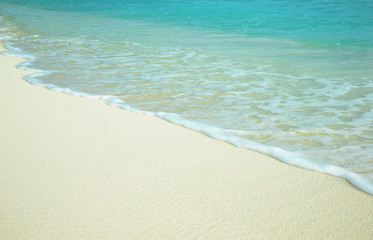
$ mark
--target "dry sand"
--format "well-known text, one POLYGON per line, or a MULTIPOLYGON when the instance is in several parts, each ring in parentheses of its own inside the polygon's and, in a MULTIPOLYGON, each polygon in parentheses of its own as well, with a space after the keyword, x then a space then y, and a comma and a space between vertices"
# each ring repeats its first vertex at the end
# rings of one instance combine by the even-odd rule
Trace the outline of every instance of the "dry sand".
POLYGON ((373 197, 355 188, 343 179, 305 170, 285 164, 267 156, 218 141, 155 117, 126 111, 107 105, 99 100, 82 98, 54 92, 28 83, 21 78, 29 73, 14 67, 24 59, 0 54, 0 240, 15 239, 70 239, 233 239, 373 239, 373 197))

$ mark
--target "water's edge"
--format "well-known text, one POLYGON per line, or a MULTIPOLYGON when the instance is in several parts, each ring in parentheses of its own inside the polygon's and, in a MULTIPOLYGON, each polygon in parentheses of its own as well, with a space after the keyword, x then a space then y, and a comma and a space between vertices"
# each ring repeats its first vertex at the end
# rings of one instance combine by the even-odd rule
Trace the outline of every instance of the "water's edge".
POLYGON ((373 196, 373 183, 371 183, 361 175, 352 172, 342 167, 323 162, 320 162, 301 157, 293 153, 280 148, 257 143, 231 134, 223 129, 216 127, 196 122, 196 121, 185 119, 178 115, 173 113, 144 111, 133 107, 127 104, 122 100, 115 96, 111 95, 95 95, 71 90, 71 89, 59 87, 53 84, 47 84, 40 81, 35 78, 37 76, 48 74, 46 71, 30 68, 27 66, 35 59, 31 56, 28 56, 17 54, 17 49, 12 47, 5 39, 0 39, 0 42, 7 50, 0 53, 5 55, 22 57, 26 60, 17 66, 18 68, 35 72, 24 77, 24 80, 34 85, 41 86, 56 92, 60 92, 76 96, 103 100, 107 105, 119 107, 124 110, 142 114, 155 116, 174 124, 202 133, 212 138, 226 142, 238 147, 249 149, 275 158, 285 163, 305 169, 344 178, 354 186, 359 189, 373 196))

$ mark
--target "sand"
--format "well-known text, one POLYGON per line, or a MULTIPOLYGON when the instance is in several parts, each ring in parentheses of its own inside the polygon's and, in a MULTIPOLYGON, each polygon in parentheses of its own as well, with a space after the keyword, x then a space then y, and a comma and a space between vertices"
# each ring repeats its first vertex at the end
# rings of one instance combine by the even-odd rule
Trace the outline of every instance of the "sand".
POLYGON ((0 55, 0 239, 70 239, 269 239, 373 239, 373 197, 355 188, 343 179, 290 166, 268 156, 212 139, 202 134, 170 123, 156 117, 127 111, 107 105, 101 100, 78 97, 50 91, 42 87, 31 85, 22 79, 28 72, 16 68, 23 58, 0 55))

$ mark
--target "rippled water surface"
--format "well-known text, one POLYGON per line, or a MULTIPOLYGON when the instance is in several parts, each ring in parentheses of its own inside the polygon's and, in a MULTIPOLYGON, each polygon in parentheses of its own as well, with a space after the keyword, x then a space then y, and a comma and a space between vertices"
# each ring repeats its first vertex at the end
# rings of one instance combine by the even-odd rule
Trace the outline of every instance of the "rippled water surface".
POLYGON ((116 96, 134 108, 154 112, 167 112, 208 125, 216 126, 229 133, 266 145, 279 147, 308 159, 336 164, 361 174, 373 182, 373 12, 373 1, 323 1, 319 0, 301 1, 198 0, 184 1, 128 1, 124 0, 98 1, 91 0, 75 1, 8 1, 0 0, 0 34, 15 53, 31 57, 28 67, 43 70, 44 74, 34 77, 41 81, 61 87, 92 94, 116 96))

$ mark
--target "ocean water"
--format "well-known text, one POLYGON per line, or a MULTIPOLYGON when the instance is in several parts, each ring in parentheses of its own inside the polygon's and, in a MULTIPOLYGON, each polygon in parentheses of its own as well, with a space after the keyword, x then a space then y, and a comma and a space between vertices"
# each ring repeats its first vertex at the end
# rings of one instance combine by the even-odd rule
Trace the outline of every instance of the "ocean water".
POLYGON ((37 74, 27 77, 29 81, 56 90, 89 97, 100 97, 112 104, 124 108, 156 115, 172 122, 203 132, 209 136, 271 155, 285 162, 313 170, 344 177, 360 189, 373 194, 373 0, 304 0, 300 1, 290 0, 112 0, 63 0, 0 0, 0 37, 9 49, 8 54, 25 56, 29 60, 20 67, 38 70, 37 74))

